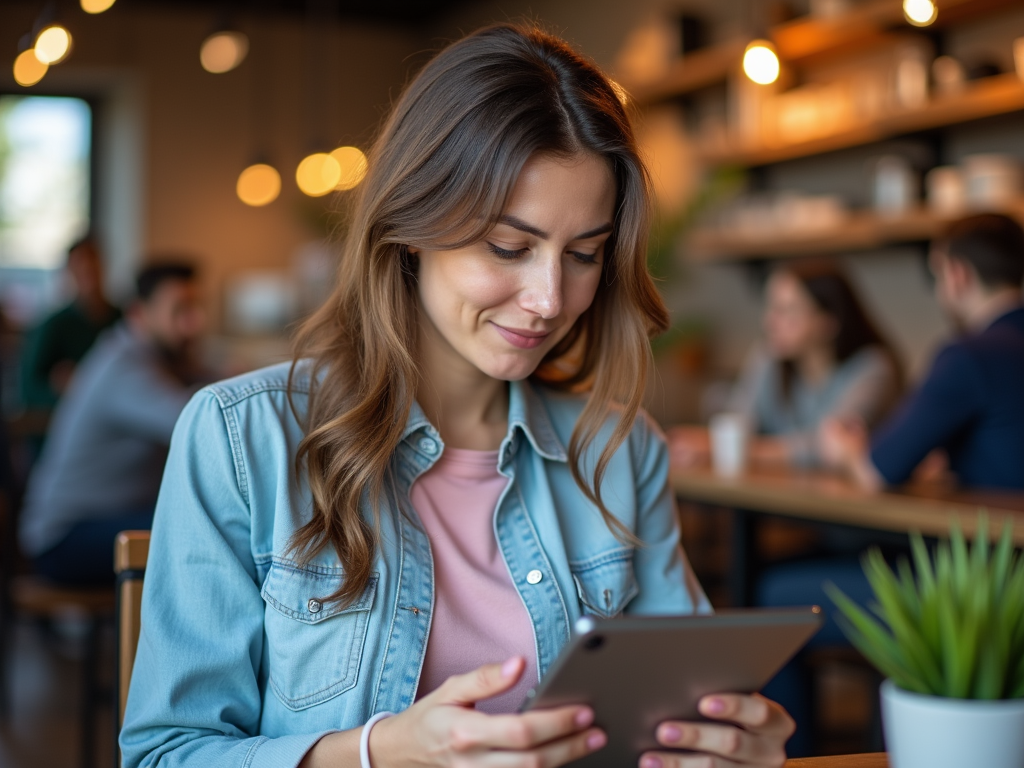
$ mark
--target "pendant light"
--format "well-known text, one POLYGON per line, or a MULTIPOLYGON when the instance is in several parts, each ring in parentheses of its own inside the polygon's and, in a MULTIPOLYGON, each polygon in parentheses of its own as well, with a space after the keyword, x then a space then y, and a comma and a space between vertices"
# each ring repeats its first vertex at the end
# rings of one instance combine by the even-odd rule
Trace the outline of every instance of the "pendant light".
POLYGON ((903 12, 907 21, 914 26, 923 27, 931 25, 936 19, 938 14, 938 10, 935 3, 931 0, 903 0, 903 12))
POLYGON ((777 81, 781 73, 781 63, 775 46, 768 38, 768 28, 764 14, 764 8, 760 0, 747 0, 747 14, 751 27, 756 33, 753 40, 746 46, 742 61, 742 69, 748 79, 760 85, 769 85, 777 81))
POLYGON ((270 161, 267 146, 269 142, 268 117, 274 113, 269 106, 273 68, 271 64, 272 49, 268 39, 261 47, 261 56, 254 56, 249 69, 251 142, 258 148, 252 154, 251 162, 242 170, 236 182, 235 190, 238 198, 245 204, 252 207, 262 207, 268 205, 278 198, 282 184, 280 174, 270 161))
POLYGON ((80 6, 84 12, 95 15, 109 10, 116 0, 80 0, 80 6))
POLYGON ((779 77, 781 70, 780 60, 773 44, 766 39, 756 39, 749 43, 745 50, 742 64, 745 75, 752 81, 761 85, 768 85, 775 82, 779 77))

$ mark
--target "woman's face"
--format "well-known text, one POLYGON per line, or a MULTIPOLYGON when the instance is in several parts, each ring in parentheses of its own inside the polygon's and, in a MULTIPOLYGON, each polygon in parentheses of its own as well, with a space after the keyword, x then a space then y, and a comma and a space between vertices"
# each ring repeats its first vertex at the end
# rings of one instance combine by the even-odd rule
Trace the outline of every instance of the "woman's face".
POLYGON ((781 270, 771 276, 766 287, 766 306, 763 323, 768 346, 774 356, 780 359, 795 359, 820 346, 831 344, 836 334, 835 319, 820 309, 799 280, 791 274, 781 270))
POLYGON ((525 164, 498 224, 480 241, 459 249, 440 251, 409 249, 419 255, 418 284, 421 309, 421 352, 426 369, 458 375, 470 366, 492 378, 507 381, 524 379, 533 373, 543 358, 567 333, 592 302, 601 279, 605 245, 612 228, 616 195, 615 181, 607 160, 587 154, 568 158, 537 154, 525 164))

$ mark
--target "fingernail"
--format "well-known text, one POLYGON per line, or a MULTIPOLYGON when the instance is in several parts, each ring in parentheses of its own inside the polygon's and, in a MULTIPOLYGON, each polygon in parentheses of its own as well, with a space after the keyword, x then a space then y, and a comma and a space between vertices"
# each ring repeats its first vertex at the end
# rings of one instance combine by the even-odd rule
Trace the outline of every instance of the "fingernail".
POLYGON ((590 725, 594 719, 594 714, 592 710, 588 708, 584 708, 577 712, 574 719, 576 726, 580 728, 584 728, 590 725))
POLYGON ((518 671, 521 657, 515 656, 503 663, 501 670, 501 675, 506 678, 511 677, 518 671))
POLYGON ((661 758, 653 755, 648 755, 643 757, 640 763, 640 768, 662 768, 663 764, 661 758))
POLYGON ((682 736, 682 732, 679 727, 672 725, 667 725, 662 727, 661 732, 662 740, 668 742, 677 742, 681 740, 682 736))
POLYGON ((586 745, 589 750, 596 750, 602 748, 606 743, 607 739, 604 733, 600 731, 596 731, 589 735, 586 740, 586 745))
POLYGON ((708 698, 702 704, 702 709, 705 714, 716 715, 724 713, 726 706, 724 700, 717 698, 708 698))

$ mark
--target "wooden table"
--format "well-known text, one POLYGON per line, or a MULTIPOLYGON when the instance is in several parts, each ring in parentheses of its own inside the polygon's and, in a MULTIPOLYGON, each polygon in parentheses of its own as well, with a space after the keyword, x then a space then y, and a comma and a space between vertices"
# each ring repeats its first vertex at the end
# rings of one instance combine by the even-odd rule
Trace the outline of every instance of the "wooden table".
POLYGON ((874 753, 870 754, 847 755, 828 757, 795 759, 789 760, 786 764, 786 768, 888 768, 889 764, 885 753, 874 753))
POLYGON ((732 548, 734 560, 730 573, 733 600, 736 605, 749 605, 751 570, 747 567, 755 554, 752 518, 760 513, 875 530, 903 532, 918 531, 927 536, 945 537, 953 519, 957 519, 968 538, 975 536, 979 511, 987 510, 991 533, 999 534, 1006 519, 1012 523, 1014 542, 1024 547, 1024 493, 962 492, 939 486, 918 485, 895 491, 874 493, 861 490, 841 477, 819 472, 803 472, 786 469, 754 470, 736 478, 722 478, 706 466, 672 473, 672 482, 677 496, 683 500, 727 507, 736 511, 732 548))

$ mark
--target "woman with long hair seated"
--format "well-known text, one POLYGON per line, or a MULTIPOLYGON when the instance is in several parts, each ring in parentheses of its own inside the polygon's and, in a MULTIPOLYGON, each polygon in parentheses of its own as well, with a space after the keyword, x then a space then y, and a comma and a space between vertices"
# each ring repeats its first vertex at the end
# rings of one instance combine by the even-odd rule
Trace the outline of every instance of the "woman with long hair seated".
MULTIPOLYGON (((753 464, 805 467, 820 466, 819 430, 826 419, 855 417, 869 425, 877 423, 893 405, 900 392, 901 375, 897 358, 869 315, 848 278, 832 260, 816 259, 789 263, 774 269, 766 283, 763 321, 764 343, 753 347, 728 404, 728 411, 745 415, 754 437, 750 444, 750 459, 753 464)), ((706 461, 709 451, 708 431, 702 427, 682 426, 668 431, 673 465, 683 467, 706 461)))
MULTIPOLYGON (((369 766, 558 766, 600 749, 607 739, 585 705, 516 713, 525 693, 549 668, 581 614, 684 614, 711 610, 680 549, 665 442, 640 409, 651 334, 666 328, 667 313, 645 268, 649 183, 623 106, 605 75, 559 40, 533 29, 503 25, 484 29, 448 47, 424 67, 399 99, 369 155, 369 173, 356 195, 334 294, 299 333, 295 362, 210 386, 193 400, 177 425, 156 516, 145 583, 142 630, 120 742, 126 766, 369 766)), ((701 700, 702 723, 663 722, 656 733, 665 749, 642 756, 645 768, 699 764, 781 766, 792 722, 781 708, 760 696, 720 693, 701 700)))

